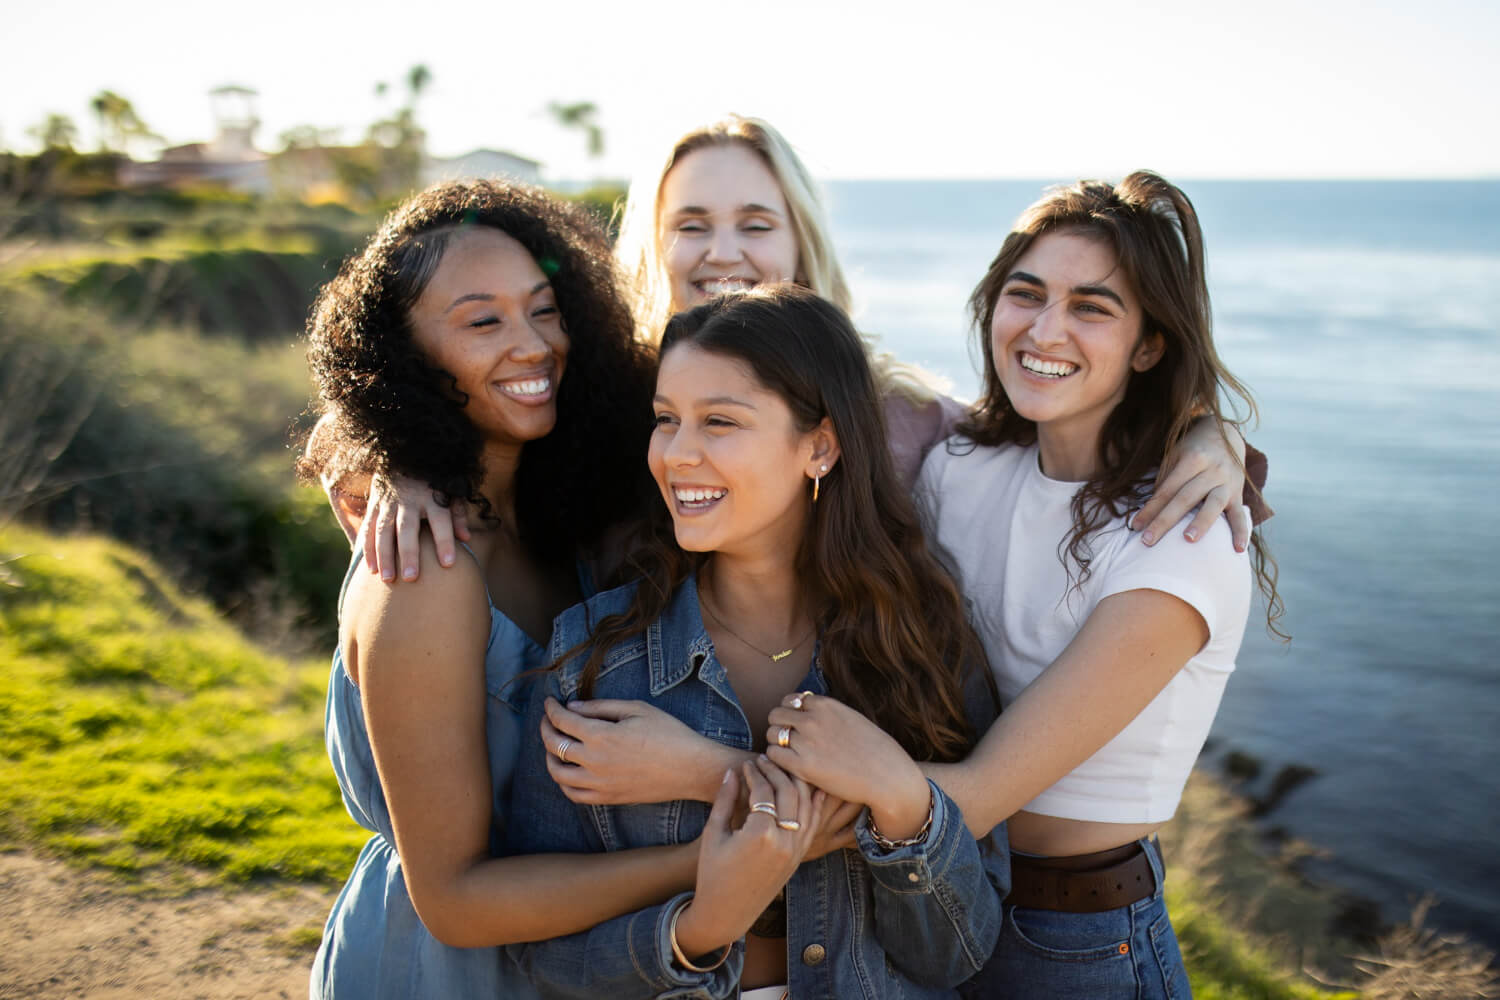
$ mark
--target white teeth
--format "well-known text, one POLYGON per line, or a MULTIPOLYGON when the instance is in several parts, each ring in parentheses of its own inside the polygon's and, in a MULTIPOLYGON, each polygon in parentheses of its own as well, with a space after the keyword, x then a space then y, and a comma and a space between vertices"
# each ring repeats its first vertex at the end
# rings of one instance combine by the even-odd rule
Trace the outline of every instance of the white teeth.
POLYGON ((755 283, 744 279, 732 278, 708 279, 699 282, 699 287, 708 294, 712 295, 746 291, 753 287, 755 283))
POLYGON ((674 488, 674 494, 678 501, 687 504, 693 504, 719 500, 727 494, 727 490, 718 488, 704 489, 700 488, 694 489, 674 488))
POLYGON ((1047 376, 1060 377, 1069 375, 1076 371, 1078 366, 1069 362, 1053 361, 1047 361, 1023 352, 1020 359, 1021 366, 1031 372, 1047 376))
POLYGON ((552 387, 550 378, 543 378, 502 383, 499 385, 503 391, 513 396, 524 397, 536 396, 544 394, 552 387))

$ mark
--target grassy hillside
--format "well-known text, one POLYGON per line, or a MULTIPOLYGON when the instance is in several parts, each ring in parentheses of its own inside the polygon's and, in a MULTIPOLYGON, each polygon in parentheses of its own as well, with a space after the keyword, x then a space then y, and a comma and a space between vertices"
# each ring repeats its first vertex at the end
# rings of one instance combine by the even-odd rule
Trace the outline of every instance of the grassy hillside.
POLYGON ((0 534, 0 721, 0 844, 29 846, 164 885, 182 865, 231 882, 262 876, 331 881, 345 876, 365 835, 345 813, 321 743, 321 712, 328 668, 327 661, 288 661, 256 647, 217 617, 207 602, 188 598, 149 560, 119 543, 97 538, 65 538, 13 527, 0 534))

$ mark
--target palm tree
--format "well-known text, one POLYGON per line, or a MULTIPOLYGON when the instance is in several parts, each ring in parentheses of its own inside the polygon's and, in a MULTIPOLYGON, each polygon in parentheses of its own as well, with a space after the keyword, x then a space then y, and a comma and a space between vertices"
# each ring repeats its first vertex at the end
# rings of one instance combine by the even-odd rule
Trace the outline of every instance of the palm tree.
POLYGON ((78 137, 77 125, 68 116, 51 112, 42 122, 28 130, 28 134, 40 141, 44 149, 55 149, 72 150, 78 137))
POLYGON ((594 103, 585 101, 568 104, 553 101, 547 107, 557 124, 562 127, 579 129, 585 133, 589 156, 597 158, 604 153, 604 137, 602 128, 596 121, 598 110, 594 103))
POLYGON ((91 100, 90 105, 99 122, 101 152, 125 152, 128 144, 135 139, 161 143, 161 138, 147 127, 129 100, 111 90, 103 90, 91 100))

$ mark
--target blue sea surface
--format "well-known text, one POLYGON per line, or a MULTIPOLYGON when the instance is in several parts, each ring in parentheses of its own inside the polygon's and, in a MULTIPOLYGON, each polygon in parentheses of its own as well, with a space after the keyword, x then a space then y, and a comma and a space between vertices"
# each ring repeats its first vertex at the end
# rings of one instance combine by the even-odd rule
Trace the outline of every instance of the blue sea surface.
MULTIPOLYGON (((1278 643, 1253 621, 1213 730, 1210 765, 1234 748, 1260 758, 1268 775, 1291 763, 1316 768, 1317 776, 1290 794, 1266 821, 1327 852, 1309 863, 1310 873, 1378 902, 1387 920, 1402 919, 1425 892, 1439 897, 1429 921, 1500 948, 1500 517, 1491 505, 1500 500, 1500 182, 1213 182, 1184 182, 1204 224, 1218 347, 1226 363, 1254 391, 1262 419, 1248 437, 1271 457, 1267 497, 1277 513, 1265 532, 1279 566, 1290 644, 1278 643)), ((955 393, 970 399, 978 388, 977 354, 966 316, 967 299, 1019 212, 1040 194, 1046 181, 836 182, 829 185, 837 245, 855 291, 857 324, 882 336, 885 347, 950 379, 955 393)))

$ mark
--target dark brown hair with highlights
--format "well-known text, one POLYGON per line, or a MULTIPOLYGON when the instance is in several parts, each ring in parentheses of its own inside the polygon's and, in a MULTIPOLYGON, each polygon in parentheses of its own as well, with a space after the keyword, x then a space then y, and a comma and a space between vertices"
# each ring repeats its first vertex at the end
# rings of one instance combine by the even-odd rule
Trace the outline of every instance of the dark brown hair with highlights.
MULTIPOLYGON (((1210 414, 1221 427, 1256 417, 1256 407, 1249 390, 1226 369, 1214 347, 1202 232, 1193 204, 1181 190, 1154 173, 1138 170, 1116 185, 1089 180, 1052 190, 1022 214, 968 303, 985 363, 981 396, 958 432, 979 445, 1030 444, 1036 440, 1036 425, 1013 410, 998 376, 990 331, 1001 290, 1020 259, 1040 237, 1055 233, 1080 235, 1110 246, 1143 311, 1141 335, 1159 334, 1164 342, 1161 358, 1149 370, 1131 372, 1124 398, 1108 416, 1098 440, 1100 472, 1073 498, 1074 528, 1065 545, 1081 582, 1089 573, 1088 535, 1143 502, 1163 462, 1197 417, 1210 414), (1243 403, 1247 413, 1226 418, 1220 392, 1243 403)), ((1258 528, 1252 534, 1254 572, 1267 603, 1267 628, 1285 638, 1275 624, 1285 610, 1276 589, 1277 569, 1258 528)))
MULTIPOLYGON (((810 431, 827 417, 840 444, 840 459, 823 480, 796 558, 803 594, 822 635, 821 664, 832 694, 871 718, 918 760, 958 760, 971 748, 977 735, 965 713, 964 684, 988 684, 983 648, 968 621, 958 586, 928 548, 914 501, 898 480, 888 450, 881 407, 863 344, 843 311, 803 288, 786 285, 741 295, 724 296, 673 317, 662 339, 662 355, 683 344, 742 362, 760 384, 787 403, 799 431, 810 431)), ((682 583, 703 565, 708 555, 685 552, 676 545, 669 513, 658 501, 647 536, 629 560, 641 580, 628 612, 601 620, 588 643, 581 690, 586 698, 609 649, 646 629, 662 613, 682 583)))
POLYGON ((557 389, 557 421, 551 433, 524 446, 516 479, 516 531, 533 554, 555 560, 599 544, 606 528, 640 509, 649 493, 645 456, 649 432, 653 353, 635 339, 632 318, 619 292, 606 237, 586 209, 557 200, 540 189, 498 180, 441 184, 417 194, 390 215, 362 252, 350 258, 320 293, 309 322, 309 363, 324 409, 337 412, 342 447, 366 457, 371 472, 396 473, 428 483, 450 498, 466 498, 484 515, 492 513, 478 489, 482 480, 481 435, 465 414, 466 401, 451 374, 431 365, 414 343, 410 313, 457 234, 469 227, 491 227, 513 238, 528 251, 551 282, 569 339, 568 368, 557 389))

